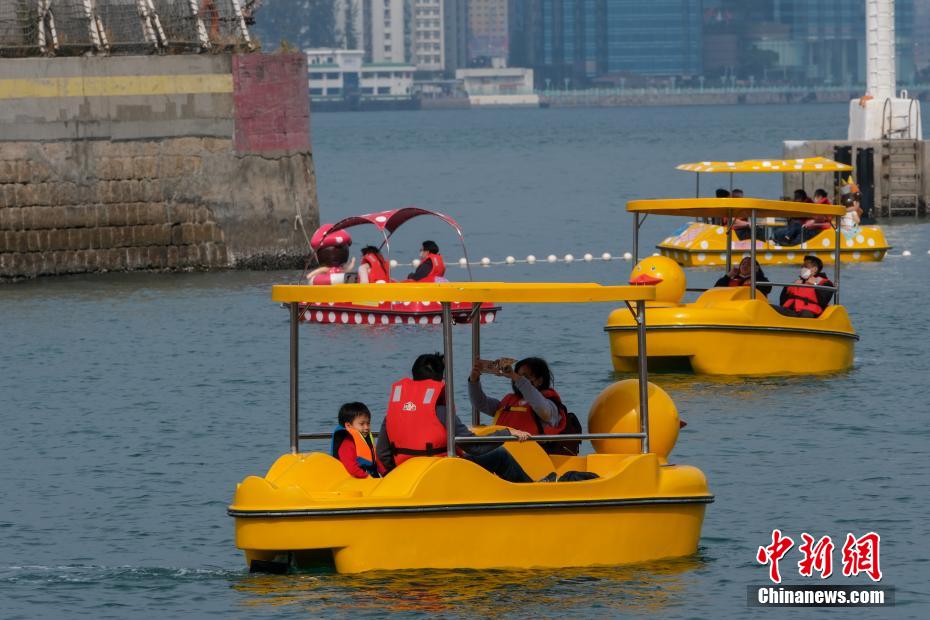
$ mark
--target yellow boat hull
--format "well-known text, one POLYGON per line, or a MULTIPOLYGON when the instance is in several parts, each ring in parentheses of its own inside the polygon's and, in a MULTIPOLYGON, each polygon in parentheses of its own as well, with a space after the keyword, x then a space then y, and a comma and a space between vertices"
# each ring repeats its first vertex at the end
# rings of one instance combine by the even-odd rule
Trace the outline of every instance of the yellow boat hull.
MULTIPOLYGON (((716 266, 726 265, 726 232, 723 226, 692 222, 677 234, 666 238, 656 246, 660 254, 669 257, 685 267, 716 266)), ((831 229, 822 231, 801 245, 786 247, 780 246, 771 241, 757 240, 757 260, 761 265, 801 264, 805 255, 816 255, 826 264, 834 263, 835 241, 835 232, 831 229)), ((861 226, 854 234, 841 233, 841 262, 846 263, 880 262, 890 248, 880 226, 861 226)), ((735 256, 749 255, 751 240, 738 240, 733 233, 732 248, 735 256)))
MULTIPOLYGON (((838 372, 849 369, 853 364, 856 335, 843 306, 831 306, 816 320, 779 315, 764 299, 749 300, 747 287, 710 289, 691 304, 649 304, 646 314, 648 363, 652 369, 691 369, 694 373, 714 375, 782 375, 838 372)), ((634 321, 626 307, 612 311, 605 328, 609 335, 613 368, 621 372, 636 372, 638 347, 634 321)))
POLYGON ((509 484, 463 458, 418 457, 408 461, 381 480, 351 478, 337 460, 320 453, 282 455, 265 477, 248 477, 238 487, 229 514, 235 518, 236 545, 245 551, 247 561, 322 562, 343 573, 383 570, 435 568, 516 568, 615 565, 691 555, 697 550, 706 503, 713 501, 702 473, 694 467, 662 464, 656 454, 596 454, 583 457, 550 457, 534 442, 506 446, 534 479, 552 471, 585 470, 599 473, 599 479, 569 483, 509 484))

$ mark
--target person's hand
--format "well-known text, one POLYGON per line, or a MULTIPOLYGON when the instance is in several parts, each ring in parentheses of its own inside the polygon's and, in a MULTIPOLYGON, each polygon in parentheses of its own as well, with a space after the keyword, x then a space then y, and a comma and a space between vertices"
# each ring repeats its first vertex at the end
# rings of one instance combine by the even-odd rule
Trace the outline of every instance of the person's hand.
POLYGON ((738 266, 733 266, 727 274, 728 277, 732 279, 737 277, 739 273, 739 269, 738 266))
POLYGON ((517 380, 520 376, 513 369, 513 367, 510 368, 512 369, 508 372, 501 371, 500 375, 508 378, 512 380, 513 381, 517 380))
POLYGON ((512 436, 517 437, 520 442, 526 441, 532 435, 525 431, 510 428, 509 430, 512 436))
POLYGON ((481 364, 480 360, 476 360, 473 366, 470 374, 468 380, 471 382, 476 382, 480 379, 481 369, 481 364))

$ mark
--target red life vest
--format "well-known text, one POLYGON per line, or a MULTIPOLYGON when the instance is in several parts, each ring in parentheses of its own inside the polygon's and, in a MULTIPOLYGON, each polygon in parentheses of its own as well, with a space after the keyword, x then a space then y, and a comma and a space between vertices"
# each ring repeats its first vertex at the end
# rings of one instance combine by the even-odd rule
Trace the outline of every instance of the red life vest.
POLYGON ((425 380, 418 381, 406 378, 393 384, 391 388, 385 423, 395 464, 399 465, 413 456, 434 456, 445 455, 447 451, 447 429, 437 418, 436 407, 444 393, 444 383, 439 381, 425 380))
MULTIPOLYGON (((811 312, 816 316, 820 316, 824 309, 820 304, 817 294, 817 289, 805 287, 791 286, 787 288, 788 298, 782 306, 799 314, 806 310, 811 312)), ((831 281, 826 278, 818 275, 814 284, 820 286, 828 286, 832 285, 831 281)))
POLYGON ((740 275, 735 278, 730 278, 728 282, 728 287, 732 287, 749 286, 750 284, 750 278, 743 279, 740 275))
POLYGON ((333 431, 331 447, 331 455, 335 458, 339 458, 338 451, 341 444, 347 436, 354 442, 356 453, 356 460, 360 468, 371 476, 376 478, 380 476, 377 465, 372 449, 373 442, 370 434, 366 437, 362 436, 356 429, 340 426, 333 431))
POLYGON ((362 256, 362 263, 369 266, 368 280, 370 283, 385 282, 390 282, 389 271, 389 265, 382 255, 375 253, 370 253, 362 256))
POLYGON ((330 267, 327 272, 315 275, 310 281, 310 284, 315 285, 319 285, 344 284, 344 273, 342 267, 330 267), (342 276, 340 277, 333 277, 335 276, 342 276))
POLYGON ((440 254, 429 253, 426 258, 431 261, 431 270, 427 276, 420 280, 422 282, 435 282, 437 278, 445 276, 445 266, 442 258, 440 254))
POLYGON ((528 432, 532 434, 559 434, 564 431, 566 424, 566 417, 567 409, 563 404, 558 393, 553 388, 539 391, 543 396, 556 404, 559 412, 559 423, 555 427, 545 424, 528 403, 521 397, 513 393, 507 394, 501 401, 492 424, 504 426, 528 432))

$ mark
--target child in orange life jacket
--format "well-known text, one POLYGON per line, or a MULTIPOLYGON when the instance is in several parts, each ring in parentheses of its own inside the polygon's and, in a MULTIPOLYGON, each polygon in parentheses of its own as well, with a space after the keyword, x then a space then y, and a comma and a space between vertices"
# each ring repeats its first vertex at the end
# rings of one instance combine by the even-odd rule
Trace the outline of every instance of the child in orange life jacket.
POLYGON ((366 246, 361 249, 362 256, 362 260, 358 270, 359 282, 363 284, 384 282, 387 283, 391 281, 389 274, 389 263, 375 246, 366 246))
POLYGON ((331 451, 332 456, 339 459, 350 474, 357 478, 373 477, 378 479, 384 473, 375 456, 374 445, 370 431, 371 421, 371 414, 366 405, 360 402, 350 402, 342 405, 338 414, 339 425, 333 432, 331 451))

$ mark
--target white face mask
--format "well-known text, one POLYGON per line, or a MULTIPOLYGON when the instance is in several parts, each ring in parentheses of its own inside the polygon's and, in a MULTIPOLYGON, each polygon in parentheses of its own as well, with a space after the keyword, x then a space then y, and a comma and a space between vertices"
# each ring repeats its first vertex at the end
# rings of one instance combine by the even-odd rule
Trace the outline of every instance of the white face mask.
POLYGON ((809 278, 812 274, 812 270, 808 268, 804 267, 800 272, 800 275, 801 279, 805 280, 809 278))

